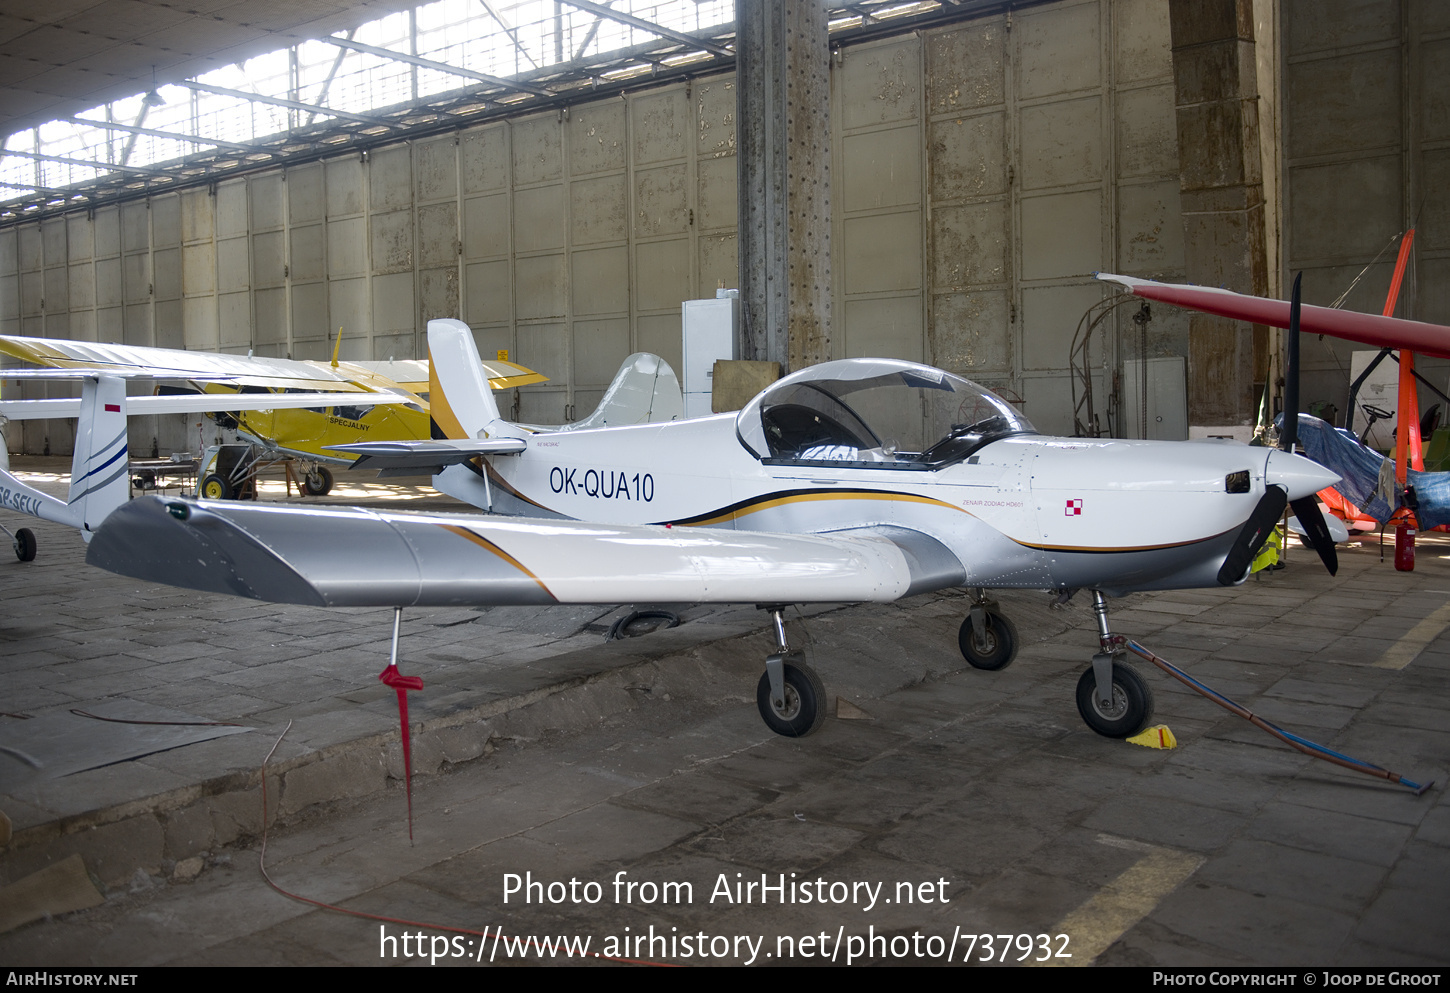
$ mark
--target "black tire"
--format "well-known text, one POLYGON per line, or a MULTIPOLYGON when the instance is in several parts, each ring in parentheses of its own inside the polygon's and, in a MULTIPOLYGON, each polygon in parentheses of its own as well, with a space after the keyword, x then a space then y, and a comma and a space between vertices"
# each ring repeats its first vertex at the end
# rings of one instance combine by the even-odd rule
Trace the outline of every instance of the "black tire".
POLYGON ((1135 735, 1150 723, 1154 710, 1154 699, 1151 687, 1136 669, 1125 662, 1114 661, 1112 670, 1113 705, 1105 709, 1097 701, 1095 671, 1090 667, 1082 674, 1077 684, 1076 697, 1077 706, 1084 721, 1095 732, 1106 737, 1121 739, 1135 735))
POLYGON ((1018 650, 1019 640, 1015 625, 998 611, 986 610, 987 628, 985 633, 986 651, 979 649, 970 612, 959 629, 959 648, 965 660, 974 668, 987 671, 996 671, 1004 669, 1014 660, 1018 650))
POLYGON ((235 492, 229 481, 220 474, 211 474, 204 478, 198 490, 199 496, 204 499, 215 500, 229 500, 235 498, 235 492))
POLYGON ((26 562, 32 561, 36 558, 37 544, 33 532, 27 528, 18 528, 14 536, 14 544, 15 552, 19 561, 26 562))
POLYGON ((328 468, 323 466, 317 466, 312 471, 308 472, 303 476, 302 485, 303 491, 309 496, 323 496, 328 494, 334 485, 334 476, 328 468))
POLYGON ((617 619, 612 625, 606 637, 607 641, 620 640, 645 635, 661 629, 677 627, 680 623, 679 617, 672 612, 660 609, 646 609, 633 611, 627 616, 617 619))
POLYGON ((757 688, 757 704, 762 717, 769 728, 779 735, 790 737, 804 737, 817 731, 824 722, 826 705, 825 689, 821 680, 812 668, 802 663, 786 662, 784 666, 785 704, 783 709, 777 710, 772 702, 769 674, 763 673, 757 688))

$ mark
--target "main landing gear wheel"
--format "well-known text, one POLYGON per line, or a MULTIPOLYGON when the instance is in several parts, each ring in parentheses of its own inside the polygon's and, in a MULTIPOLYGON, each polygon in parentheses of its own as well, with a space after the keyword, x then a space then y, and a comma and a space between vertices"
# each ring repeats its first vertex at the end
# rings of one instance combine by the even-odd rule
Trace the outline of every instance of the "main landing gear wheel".
POLYGON ((32 531, 27 528, 18 528, 15 533, 13 542, 15 553, 19 561, 28 562, 35 559, 37 550, 36 540, 32 531))
POLYGON ((790 737, 803 737, 817 731, 825 719, 826 700, 824 686, 820 678, 810 666, 800 662, 784 662, 784 702, 779 707, 772 701, 769 673, 763 673, 757 686, 757 704, 763 720, 774 733, 790 737))
POLYGON ((208 476, 203 480, 199 490, 201 497, 211 500, 226 500, 233 499, 235 495, 233 488, 226 478, 218 474, 213 474, 208 476))
POLYGON ((966 661, 973 667, 980 670, 995 671, 1006 668, 1015 658, 1018 647, 1018 635, 1014 624, 997 610, 981 610, 980 615, 984 620, 980 631, 973 622, 973 611, 964 620, 959 631, 959 648, 966 661))
POLYGON ((1154 710, 1154 700, 1151 687, 1134 667, 1123 661, 1113 660, 1111 672, 1112 700, 1106 704, 1098 698, 1095 670, 1091 667, 1084 671, 1077 684, 1076 699, 1078 709, 1085 723, 1098 734, 1112 738, 1127 738, 1139 732, 1151 721, 1154 710))
POLYGON ((334 483, 334 477, 331 471, 323 466, 318 466, 306 473, 303 478, 302 485, 304 492, 311 496, 323 496, 329 493, 334 483))

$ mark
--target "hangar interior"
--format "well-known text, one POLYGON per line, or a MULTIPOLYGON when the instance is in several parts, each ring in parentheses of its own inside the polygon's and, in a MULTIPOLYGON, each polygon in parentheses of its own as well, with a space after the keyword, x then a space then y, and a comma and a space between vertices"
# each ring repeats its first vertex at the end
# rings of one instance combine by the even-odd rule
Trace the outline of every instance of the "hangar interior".
MULTIPOLYGON (((751 98, 738 92, 732 4, 375 4, 319 11, 300 4, 288 23, 235 28, 236 7, 212 22, 232 29, 205 52, 205 30, 169 6, 125 0, 140 15, 134 34, 99 26, 111 7, 64 3, 5 18, 8 120, 0 177, 0 333, 322 360, 340 329, 343 358, 421 357, 429 318, 462 317, 487 355, 500 350, 551 378, 512 397, 520 419, 557 424, 588 415, 624 356, 641 349, 680 363, 681 302, 740 285, 753 249, 740 246, 741 114, 751 98), (479 79, 443 72, 450 60, 479 79)), ((1090 277, 1100 270, 1284 296, 1290 272, 1305 272, 1307 302, 1331 303, 1355 283, 1344 306, 1379 311, 1401 231, 1418 225, 1416 265, 1399 314, 1435 322, 1450 319, 1438 276, 1450 251, 1444 183, 1450 13, 1424 0, 1186 3, 1149 0, 970 2, 836 5, 816 16, 812 71, 824 72, 828 91, 807 91, 826 153, 810 165, 828 221, 805 235, 830 277, 810 301, 817 341, 784 363, 876 354, 932 363, 1002 391, 1043 432, 1073 433, 1071 352, 1080 316, 1108 293, 1090 277)), ((1260 331, 1160 306, 1143 327, 1122 307, 1088 352, 1100 406, 1126 359, 1183 359, 1188 423, 1198 432, 1245 435, 1254 421, 1275 341, 1260 331)), ((1318 341, 1305 349, 1303 399, 1346 405, 1350 346, 1318 341)), ((195 422, 137 418, 132 444, 195 450, 195 422)), ((59 420, 16 426, 12 450, 68 452, 70 426, 59 420)), ((1420 369, 1437 384, 1447 373, 1432 363, 1420 369)), ((790 335, 808 336, 793 312, 790 335)))
MULTIPOLYGON (((1400 231, 1417 226, 1415 266, 1399 314, 1450 321, 1440 280, 1450 249, 1444 176, 1450 150, 1450 9, 1432 0, 827 0, 613 0, 362 0, 16 0, 0 14, 0 333, 308 359, 379 359, 422 356, 428 319, 463 318, 485 357, 498 350, 551 378, 503 401, 520 419, 554 425, 587 416, 626 354, 650 349, 679 365, 682 302, 738 287, 745 316, 741 353, 796 368, 825 359, 877 355, 932 363, 997 389, 1043 432, 1073 432, 1073 335, 1085 310, 1109 297, 1095 270, 1279 296, 1302 270, 1308 301, 1380 311, 1400 231)), ((274 830, 277 876, 319 899, 476 925, 481 907, 514 929, 816 930, 799 908, 626 906, 500 906, 504 876, 712 880, 739 871, 916 883, 942 907, 897 905, 853 920, 895 937, 934 927, 1070 937, 1077 964, 1444 966, 1450 815, 1444 797, 1326 769, 1155 673, 1162 714, 1183 745, 1157 751, 1099 737, 1067 718, 1093 641, 1093 605, 1008 589, 1029 662, 1006 672, 962 667, 967 594, 955 588, 866 605, 814 604, 792 619, 829 674, 835 717, 808 743, 763 732, 760 657, 775 642, 754 605, 690 605, 679 627, 600 647, 635 606, 356 609, 256 602, 161 586, 91 570, 72 528, 42 521, 42 558, 3 566, 7 742, 42 724, 64 745, 82 706, 103 721, 207 723, 187 747, 150 748, 0 790, 0 886, 82 859, 88 900, 0 927, 0 961, 357 964, 386 958, 388 934, 278 897, 239 853, 274 830), (403 668, 428 680, 412 702, 419 844, 405 834, 398 694, 372 677, 403 629, 403 668)), ((1338 577, 1295 548, 1292 568, 1232 586, 1131 594, 1115 604, 1113 622, 1274 719, 1425 781, 1445 778, 1449 550, 1427 534, 1419 572, 1394 571, 1368 540, 1345 547, 1338 577)), ((1089 354, 1100 396, 1133 360, 1176 359, 1191 430, 1247 438, 1279 346, 1274 333, 1160 306, 1142 323, 1117 308, 1089 354)), ((1345 404, 1351 345, 1306 342, 1302 400, 1345 404)), ((199 422, 133 417, 132 447, 197 450, 199 422)), ((12 452, 63 454, 72 447, 71 421, 29 421, 8 427, 12 452)), ((63 386, 6 385, 7 395, 59 395, 63 386)), ((1450 364, 1422 361, 1420 371, 1443 386, 1450 364)))

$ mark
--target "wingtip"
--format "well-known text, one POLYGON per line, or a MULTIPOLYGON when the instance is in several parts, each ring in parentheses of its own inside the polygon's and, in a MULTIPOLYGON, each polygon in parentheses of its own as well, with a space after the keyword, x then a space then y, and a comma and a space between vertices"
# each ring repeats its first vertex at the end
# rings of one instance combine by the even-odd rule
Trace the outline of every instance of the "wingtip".
POLYGON ((1093 274, 1094 278, 1100 281, 1113 282, 1131 290, 1135 284, 1143 282, 1134 278, 1112 273, 1098 271, 1093 274))

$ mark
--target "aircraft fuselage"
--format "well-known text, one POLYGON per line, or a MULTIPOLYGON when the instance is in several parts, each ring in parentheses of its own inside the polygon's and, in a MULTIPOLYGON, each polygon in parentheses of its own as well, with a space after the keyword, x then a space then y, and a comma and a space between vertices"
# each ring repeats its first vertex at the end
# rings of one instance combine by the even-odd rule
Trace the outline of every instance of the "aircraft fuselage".
MULTIPOLYGON (((634 427, 530 435, 524 453, 491 458, 487 495, 480 476, 459 465, 438 478, 444 491, 503 513, 624 524, 663 524, 784 533, 830 533, 882 527, 898 527, 932 537, 960 561, 965 585, 989 587, 1066 588, 1089 586, 1113 591, 1212 586, 1228 549, 1270 482, 1272 450, 1232 444, 1059 438, 1023 433, 989 443, 963 461, 934 468, 906 461, 831 464, 755 457, 738 439, 734 414, 634 427)), ((1293 469, 1314 477, 1289 487, 1293 499, 1326 484, 1317 469, 1295 458, 1293 469)))

